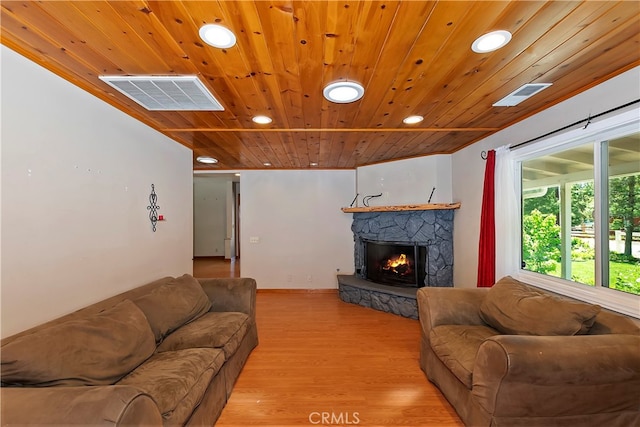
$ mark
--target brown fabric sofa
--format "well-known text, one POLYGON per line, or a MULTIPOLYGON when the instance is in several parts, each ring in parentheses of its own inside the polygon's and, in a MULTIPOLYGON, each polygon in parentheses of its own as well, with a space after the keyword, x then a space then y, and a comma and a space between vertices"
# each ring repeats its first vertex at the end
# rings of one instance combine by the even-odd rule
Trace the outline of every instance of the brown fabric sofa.
POLYGON ((438 387, 467 426, 623 426, 640 425, 640 329, 638 321, 629 317, 601 309, 597 306, 561 297, 507 277, 497 282, 493 288, 466 289, 458 288, 421 288, 417 293, 421 331, 421 349, 420 364, 428 379, 438 387))
POLYGON ((213 425, 219 416, 249 355, 258 342, 255 314, 256 282, 248 278, 224 279, 198 279, 185 275, 178 278, 167 277, 94 304, 70 314, 2 340, 0 349, 2 386, 0 392, 2 425, 166 425, 213 425))

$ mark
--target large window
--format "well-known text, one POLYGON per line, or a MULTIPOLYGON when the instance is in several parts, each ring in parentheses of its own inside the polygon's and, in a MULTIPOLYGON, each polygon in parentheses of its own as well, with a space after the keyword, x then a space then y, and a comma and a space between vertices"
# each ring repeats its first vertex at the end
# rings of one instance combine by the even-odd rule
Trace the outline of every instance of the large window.
POLYGON ((523 156, 519 162, 521 191, 521 257, 522 271, 540 274, 564 285, 595 289, 607 288, 627 294, 640 295, 640 134, 637 123, 614 132, 610 130, 564 144, 557 143, 523 156))

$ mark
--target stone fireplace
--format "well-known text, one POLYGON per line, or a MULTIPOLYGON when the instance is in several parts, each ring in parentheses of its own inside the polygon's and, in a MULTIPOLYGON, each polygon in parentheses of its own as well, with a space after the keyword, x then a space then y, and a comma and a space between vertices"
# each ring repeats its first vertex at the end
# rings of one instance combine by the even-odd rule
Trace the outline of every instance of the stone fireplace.
POLYGON ((415 293, 419 287, 426 286, 449 287, 453 286, 453 225, 454 211, 460 204, 447 204, 359 208, 344 208, 343 212, 353 212, 353 221, 355 276, 338 276, 340 298, 345 301, 417 319, 417 306, 415 300, 415 293), (385 258, 393 258, 389 262, 394 265, 402 254, 412 259, 407 266, 395 267, 396 273, 384 269, 380 264, 386 264, 385 258), (378 253, 381 246, 397 248, 397 253, 392 253, 388 256, 378 253), (371 259, 372 247, 375 255, 371 259))
POLYGON ((427 257, 425 265, 425 276, 423 286, 452 286, 453 278, 453 209, 439 210, 434 209, 421 211, 402 211, 372 212, 354 213, 352 228, 354 235, 354 255, 356 276, 361 278, 366 279, 365 263, 365 241, 402 243, 427 247, 427 257))
POLYGON ((427 247, 416 244, 364 240, 365 250, 365 264, 361 273, 367 280, 378 283, 406 287, 424 287, 426 271, 427 247))

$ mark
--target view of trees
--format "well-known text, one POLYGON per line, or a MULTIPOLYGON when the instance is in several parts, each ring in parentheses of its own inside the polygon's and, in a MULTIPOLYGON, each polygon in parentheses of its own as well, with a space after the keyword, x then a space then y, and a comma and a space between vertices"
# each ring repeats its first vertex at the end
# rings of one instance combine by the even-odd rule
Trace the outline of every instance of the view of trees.
POLYGON ((615 220, 612 225, 617 229, 621 229, 625 231, 625 246, 624 253, 625 257, 632 257, 632 233, 639 230, 637 222, 640 217, 640 185, 636 185, 636 175, 619 178, 614 178, 610 180, 609 191, 610 217, 615 220))
MULTIPOLYGON (((609 260, 609 287, 640 295, 640 259, 633 251, 633 233, 640 230, 640 175, 623 176, 609 179, 609 220, 610 239, 614 239, 615 229, 623 233, 624 251, 619 253, 611 250, 609 260)), ((544 274, 560 276, 561 248, 561 229, 558 219, 560 207, 559 187, 550 187, 543 196, 523 199, 523 231, 522 242, 523 260, 526 264, 526 269, 544 274)), ((595 285, 595 252, 589 242, 593 239, 594 186, 592 181, 573 184, 571 188, 571 225, 576 234, 572 239, 571 262, 572 280, 589 285, 595 285)))
POLYGON ((560 227, 557 223, 555 214, 544 214, 535 208, 530 214, 523 217, 523 256, 528 270, 546 274, 556 269, 556 263, 561 262, 560 251, 560 227))

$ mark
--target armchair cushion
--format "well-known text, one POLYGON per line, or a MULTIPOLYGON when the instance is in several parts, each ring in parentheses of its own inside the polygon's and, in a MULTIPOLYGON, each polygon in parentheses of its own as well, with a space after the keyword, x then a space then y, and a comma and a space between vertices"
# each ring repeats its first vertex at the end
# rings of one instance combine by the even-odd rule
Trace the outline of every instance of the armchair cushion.
POLYGON ((492 328, 486 326, 468 325, 443 325, 434 327, 430 334, 430 340, 433 351, 449 370, 471 391, 472 385, 472 376, 477 352, 480 346, 487 338, 499 335, 498 331, 492 328))
POLYGON ((112 384, 142 363, 154 353, 156 347, 152 331, 142 311, 131 300, 125 300, 115 306, 86 318, 66 322, 37 331, 19 338, 3 346, 1 353, 2 383, 14 385, 49 386, 57 385, 72 386, 91 386, 112 384))
POLYGON ((211 307, 211 302, 198 281, 190 275, 186 274, 160 286, 149 293, 133 300, 144 313, 154 333, 156 342, 160 343, 167 335, 183 325, 199 317, 209 311, 211 307))
POLYGON ((601 306, 562 299, 535 289, 511 277, 507 276, 496 283, 487 294, 480 308, 480 315, 486 323, 504 334, 549 336, 586 334, 594 323, 596 315, 600 312, 601 306))

